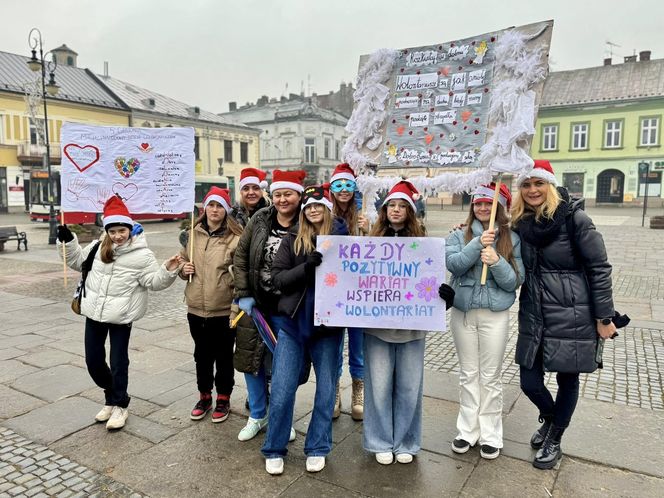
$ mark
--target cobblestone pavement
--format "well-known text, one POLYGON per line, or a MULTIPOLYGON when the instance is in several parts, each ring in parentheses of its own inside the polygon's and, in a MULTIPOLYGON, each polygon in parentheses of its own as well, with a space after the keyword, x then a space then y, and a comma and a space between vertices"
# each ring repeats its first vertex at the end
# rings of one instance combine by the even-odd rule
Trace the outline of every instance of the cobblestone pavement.
MULTIPOLYGON (((664 321, 664 279, 660 277, 664 272, 664 260, 659 257, 664 241, 664 231, 640 228, 640 211, 632 209, 607 209, 597 208, 589 211, 605 240, 610 260, 614 267, 613 275, 614 295, 617 309, 630 315, 633 320, 653 320, 653 313, 659 312, 659 321, 664 321)), ((663 395, 664 387, 664 332, 653 325, 652 327, 627 327, 616 341, 606 343, 604 354, 604 369, 597 374, 581 375, 581 395, 587 398, 664 411, 663 395)), ((70 270, 67 292, 62 287, 62 265, 55 262, 53 251, 48 256, 50 262, 28 261, 14 253, 11 265, 0 265, 0 290, 69 302, 79 276, 70 270)), ((162 292, 150 294, 148 318, 173 320, 186 328, 186 314, 183 296, 184 282, 178 279, 173 286, 162 292)), ((458 373, 458 364, 451 334, 431 334, 428 339, 425 360, 426 369, 442 372, 458 373)), ((152 223, 145 226, 150 246, 160 258, 167 258, 180 248, 177 242, 178 226, 173 223, 152 223)), ((510 333, 503 366, 503 382, 515 385, 519 384, 518 367, 513 361, 517 335, 516 304, 510 317, 510 333)), ((463 221, 466 214, 455 210, 430 212, 427 225, 432 236, 445 236, 453 224, 463 221)), ((548 381, 555 390, 555 378, 548 381)))
POLYGON ((42 498, 53 496, 60 498, 67 498, 117 496, 124 496, 132 498, 139 498, 146 495, 133 492, 130 488, 56 453, 44 446, 30 441, 8 429, 0 427, 0 498, 11 497, 23 497, 42 498))

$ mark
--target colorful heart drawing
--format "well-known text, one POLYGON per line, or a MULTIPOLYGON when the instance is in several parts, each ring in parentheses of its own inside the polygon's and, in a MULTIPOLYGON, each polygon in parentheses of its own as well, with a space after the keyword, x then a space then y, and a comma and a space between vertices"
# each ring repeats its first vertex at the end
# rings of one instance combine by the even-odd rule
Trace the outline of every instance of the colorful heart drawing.
POLYGON ((402 136, 405 130, 405 127, 402 125, 403 126, 399 126, 396 130, 398 135, 402 136))
POLYGON ((77 144, 71 143, 64 146, 63 151, 65 155, 74 166, 81 172, 83 172, 99 161, 100 155, 99 149, 93 145, 89 145, 81 146, 77 144))
POLYGON ((461 118, 464 123, 468 121, 472 115, 472 112, 470 111, 463 111, 461 114, 461 118))
POLYGON ((425 141, 428 146, 432 141, 434 137, 430 134, 429 134, 425 136, 425 141))
POLYGON ((112 189, 113 193, 120 197, 124 201, 131 199, 138 191, 137 185, 133 183, 129 183, 125 184, 118 182, 113 184, 112 189))
POLYGON ((114 162, 115 167, 119 174, 125 178, 128 178, 132 176, 139 170, 140 166, 140 161, 135 158, 126 159, 123 157, 117 157, 114 162))

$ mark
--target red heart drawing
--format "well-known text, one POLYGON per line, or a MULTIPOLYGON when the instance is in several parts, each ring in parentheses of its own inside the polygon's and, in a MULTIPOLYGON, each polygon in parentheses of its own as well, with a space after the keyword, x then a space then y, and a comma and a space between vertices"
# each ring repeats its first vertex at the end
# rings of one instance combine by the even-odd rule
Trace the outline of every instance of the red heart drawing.
POLYGON ((463 111, 461 114, 461 118, 464 123, 468 121, 472 115, 472 112, 470 111, 463 111))
POLYGON ((129 183, 125 184, 117 182, 113 184, 112 190, 114 194, 118 195, 124 201, 131 199, 138 191, 137 185, 133 183, 129 183))
POLYGON ((141 143, 141 148, 145 150, 149 148, 149 144, 147 143, 141 143))
POLYGON ((405 127, 403 126, 399 126, 396 130, 398 135, 402 136, 405 130, 405 127))
POLYGON ((425 136, 425 141, 428 146, 432 141, 434 137, 430 134, 429 134, 425 136))
POLYGON ((91 145, 80 146, 72 143, 64 146, 63 151, 65 155, 74 166, 81 172, 83 172, 99 161, 100 155, 99 149, 95 146, 91 145))

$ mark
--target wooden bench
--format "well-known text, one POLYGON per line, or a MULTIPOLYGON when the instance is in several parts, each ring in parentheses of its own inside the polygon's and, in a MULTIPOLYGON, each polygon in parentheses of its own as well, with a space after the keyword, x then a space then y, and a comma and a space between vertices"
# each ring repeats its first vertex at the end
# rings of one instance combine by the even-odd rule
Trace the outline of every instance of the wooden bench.
POLYGON ((27 241, 27 236, 25 232, 18 232, 16 227, 14 226, 12 227, 0 227, 0 251, 4 251, 4 245, 7 241, 16 240, 18 243, 18 250, 22 249, 21 248, 21 244, 22 242, 26 251, 28 250, 27 241))

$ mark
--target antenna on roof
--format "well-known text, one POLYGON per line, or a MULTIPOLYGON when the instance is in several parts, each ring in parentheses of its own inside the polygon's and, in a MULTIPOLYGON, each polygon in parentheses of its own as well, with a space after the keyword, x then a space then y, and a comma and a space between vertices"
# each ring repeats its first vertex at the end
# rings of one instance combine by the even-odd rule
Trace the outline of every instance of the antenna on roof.
POLYGON ((287 96, 288 94, 288 82, 286 82, 285 85, 285 87, 282 93, 282 96, 287 96))
POLYGON ((612 42, 608 40, 605 41, 606 46, 605 51, 607 55, 608 59, 613 57, 613 49, 616 48, 620 48, 621 46, 612 42))

